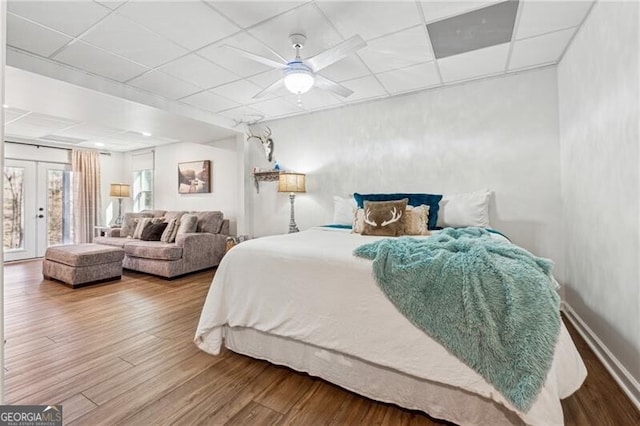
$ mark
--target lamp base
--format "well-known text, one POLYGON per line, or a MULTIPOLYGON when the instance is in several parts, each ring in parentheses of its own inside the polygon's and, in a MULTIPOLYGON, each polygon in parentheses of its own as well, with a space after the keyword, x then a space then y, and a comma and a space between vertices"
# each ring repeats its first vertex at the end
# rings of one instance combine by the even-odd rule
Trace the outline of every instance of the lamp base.
POLYGON ((117 227, 121 227, 123 223, 122 208, 122 198, 118 198, 119 205, 118 214, 114 221, 114 226, 117 227))
POLYGON ((295 195, 292 191, 289 195, 291 207, 290 218, 289 228, 288 233, 292 233, 299 232, 299 230, 295 222, 294 211, 294 205, 295 195))

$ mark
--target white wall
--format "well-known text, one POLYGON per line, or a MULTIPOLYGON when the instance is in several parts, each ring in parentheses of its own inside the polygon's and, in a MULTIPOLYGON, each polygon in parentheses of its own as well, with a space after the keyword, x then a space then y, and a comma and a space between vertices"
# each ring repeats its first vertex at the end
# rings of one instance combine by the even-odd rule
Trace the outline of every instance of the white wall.
POLYGON ((566 301, 636 380, 640 382, 640 184, 639 75, 638 2, 598 2, 560 64, 558 68, 563 210, 566 266, 566 301))
POLYGON ((221 210, 230 222, 232 235, 237 232, 238 224, 244 221, 242 204, 244 195, 242 188, 241 175, 242 153, 243 147, 241 141, 226 140, 214 145, 183 143, 160 146, 156 147, 155 154, 154 197, 154 205, 155 209, 174 210, 221 210), (201 194, 178 194, 178 163, 202 160, 212 160, 212 192, 201 194))
MULTIPOLYGON (((283 169, 307 173, 307 193, 296 196, 296 219, 300 229, 330 223, 333 211, 332 196, 361 192, 414 192, 447 193, 468 192, 487 187, 496 192, 491 207, 491 225, 507 234, 513 241, 537 254, 555 260, 561 280, 562 258, 559 152, 556 70, 550 68, 428 91, 270 122, 275 144, 275 155, 283 169)), ((262 235, 288 232, 289 204, 287 194, 278 194, 276 183, 261 183, 259 195, 254 190, 247 195, 253 198, 253 227, 255 235, 262 235)), ((254 166, 268 167, 260 145, 256 142, 251 145, 249 162, 254 166)))

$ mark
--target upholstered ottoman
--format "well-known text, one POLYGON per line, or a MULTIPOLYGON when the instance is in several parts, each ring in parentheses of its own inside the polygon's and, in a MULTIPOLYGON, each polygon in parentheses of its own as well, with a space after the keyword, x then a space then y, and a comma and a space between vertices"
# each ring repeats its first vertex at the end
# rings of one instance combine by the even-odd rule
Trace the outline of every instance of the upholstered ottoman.
POLYGON ((123 249, 116 247, 94 244, 74 244, 47 248, 43 265, 43 275, 46 280, 52 278, 63 282, 74 288, 103 281, 121 278, 124 253, 123 249))

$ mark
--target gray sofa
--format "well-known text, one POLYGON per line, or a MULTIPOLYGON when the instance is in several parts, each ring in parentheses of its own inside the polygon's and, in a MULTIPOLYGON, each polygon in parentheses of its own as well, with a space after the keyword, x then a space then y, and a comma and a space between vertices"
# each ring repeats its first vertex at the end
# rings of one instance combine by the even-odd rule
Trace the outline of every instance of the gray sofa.
POLYGON ((197 232, 193 233, 178 234, 172 244, 159 241, 146 241, 121 236, 121 228, 112 228, 107 236, 95 238, 93 243, 123 248, 125 252, 123 263, 124 268, 156 275, 168 278, 172 278, 192 272, 217 266, 220 262, 225 252, 226 239, 229 233, 229 221, 223 217, 223 213, 218 211, 195 212, 154 210, 140 212, 139 217, 161 217, 168 221, 172 218, 180 218, 182 214, 191 213, 198 216, 197 232))

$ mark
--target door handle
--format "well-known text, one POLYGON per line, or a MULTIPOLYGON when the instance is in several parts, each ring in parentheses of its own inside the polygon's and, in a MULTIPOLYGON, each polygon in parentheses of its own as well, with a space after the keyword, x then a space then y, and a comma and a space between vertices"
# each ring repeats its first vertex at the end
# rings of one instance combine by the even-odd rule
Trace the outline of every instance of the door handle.
POLYGON ((40 214, 39 213, 38 218, 44 218, 44 215, 40 214))

